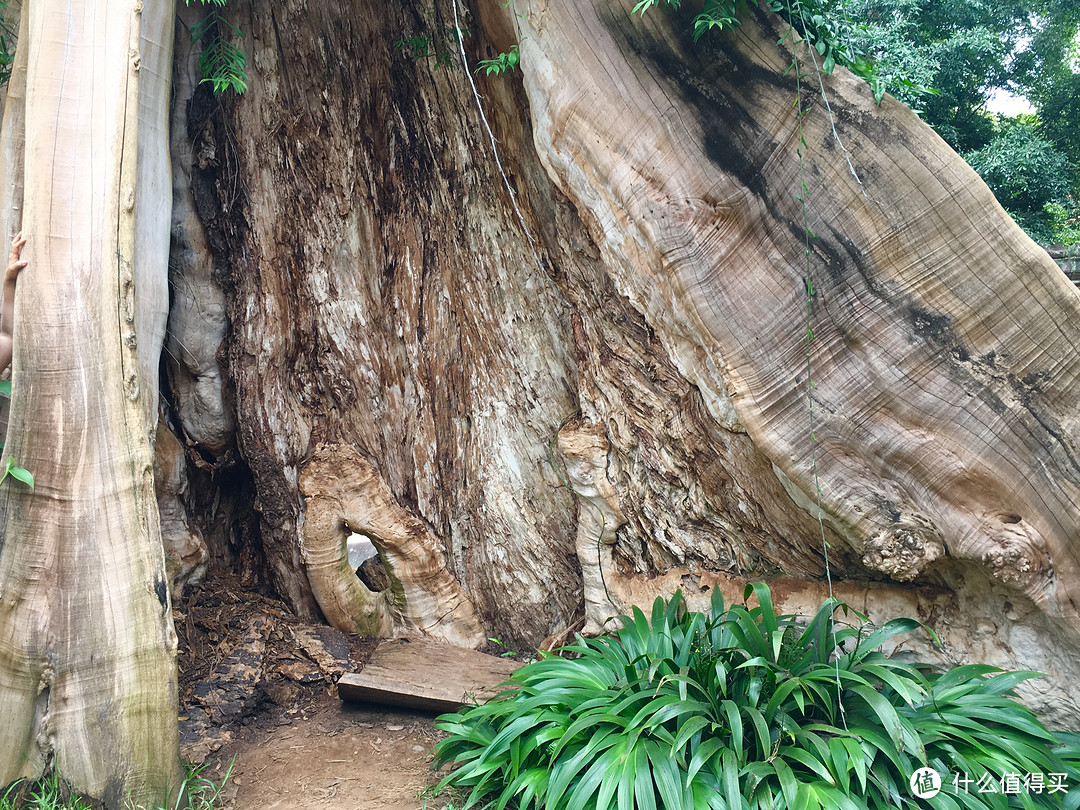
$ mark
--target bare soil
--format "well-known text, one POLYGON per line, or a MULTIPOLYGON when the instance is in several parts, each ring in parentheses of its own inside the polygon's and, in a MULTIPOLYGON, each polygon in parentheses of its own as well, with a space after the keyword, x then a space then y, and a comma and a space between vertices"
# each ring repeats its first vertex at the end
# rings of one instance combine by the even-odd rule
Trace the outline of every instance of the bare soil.
MULTIPOLYGON (((248 809, 345 807, 366 810, 417 810, 426 804, 419 794, 433 782, 429 751, 439 737, 430 716, 414 713, 385 711, 373 706, 349 706, 330 696, 311 706, 312 713, 302 715, 286 726, 257 732, 226 745, 209 756, 208 776, 219 780, 235 756, 232 774, 226 785, 224 808, 248 809)), ((427 808, 442 807, 442 802, 426 801, 427 808)))
POLYGON ((206 764, 203 775, 219 783, 232 766, 219 807, 225 810, 346 807, 361 810, 416 810, 443 807, 446 802, 421 798, 421 792, 439 778, 431 769, 430 749, 440 737, 432 715, 365 704, 345 704, 338 699, 335 681, 345 671, 359 671, 375 642, 299 621, 276 600, 242 592, 238 584, 220 576, 205 587, 187 594, 175 614, 180 647, 181 748, 187 760, 206 764))

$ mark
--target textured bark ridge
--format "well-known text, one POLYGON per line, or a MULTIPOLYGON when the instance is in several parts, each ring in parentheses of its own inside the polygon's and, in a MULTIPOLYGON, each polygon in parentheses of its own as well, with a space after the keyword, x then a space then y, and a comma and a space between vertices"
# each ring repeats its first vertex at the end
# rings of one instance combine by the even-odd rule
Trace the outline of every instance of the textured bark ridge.
POLYGON ((198 44, 191 41, 190 30, 204 18, 205 10, 200 4, 178 4, 176 11, 170 141, 173 174, 169 263, 170 309, 162 363, 162 423, 159 429, 156 485, 173 593, 180 596, 186 583, 197 582, 207 565, 231 565, 248 586, 265 580, 261 550, 254 525, 250 476, 236 448, 235 408, 223 366, 228 323, 221 271, 221 235, 211 215, 206 226, 199 216, 219 168, 233 159, 228 137, 218 143, 207 111, 218 105, 201 79, 198 44))
POLYGON ((235 421, 219 360, 227 330, 224 294, 216 279, 214 259, 205 228, 198 215, 191 175, 218 163, 220 150, 211 137, 202 142, 202 149, 196 153, 188 128, 201 129, 202 121, 193 122, 188 111, 201 78, 197 46, 191 42, 190 28, 198 23, 205 12, 197 6, 179 5, 173 76, 174 105, 172 110, 170 143, 173 172, 170 265, 172 290, 165 360, 171 389, 170 400, 175 403, 179 432, 202 460, 215 460, 225 455, 234 438, 235 421))
MULTIPOLYGON (((261 539, 275 587, 302 613, 335 615, 336 607, 316 601, 302 549, 311 507, 302 493, 302 471, 310 473, 320 444, 373 461, 400 526, 422 527, 440 547, 415 565, 394 558, 388 536, 382 547, 413 611, 408 578, 438 559, 464 588, 492 636, 539 639, 575 620, 581 597, 581 577, 574 553, 574 502, 547 465, 547 445, 572 410, 573 348, 565 341, 567 314, 557 292, 531 259, 525 236, 516 225, 491 160, 481 156, 486 142, 464 89, 464 74, 418 58, 397 40, 432 34, 439 54, 454 46, 444 8, 343 4, 236 3, 236 21, 251 39, 250 60, 260 76, 228 122, 196 132, 195 155, 204 152, 211 134, 219 152, 218 166, 195 172, 196 196, 212 242, 220 238, 230 324, 229 371, 235 390, 240 449, 256 480, 261 539), (206 206, 201 187, 219 203, 215 211, 206 206), (221 152, 236 149, 232 165, 221 152)), ((503 106, 514 115, 506 142, 525 144, 518 111, 526 105, 519 89, 503 106)), ((472 625, 462 624, 459 639, 482 640, 472 625)), ((534 160, 528 170, 545 183, 534 160)), ((357 593, 351 582, 334 592, 357 593)))
POLYGON ((332 626, 368 635, 389 635, 395 612, 407 626, 461 646, 479 646, 486 640, 470 600, 449 572, 439 540, 421 520, 399 505, 375 466, 347 445, 321 445, 300 472, 299 489, 305 500, 303 549, 307 575, 317 602, 332 626), (346 540, 354 532, 373 540, 391 580, 391 588, 375 596, 360 582, 348 562, 346 540))
MULTIPOLYGON (((691 593, 771 578, 790 605, 808 607, 823 594, 823 545, 816 512, 807 391, 812 390, 826 539, 839 592, 877 616, 906 611, 933 623, 947 643, 945 658, 1041 667, 1052 676, 1034 701, 1076 726, 1080 711, 1066 687, 1080 675, 1077 552, 1080 476, 1076 448, 1080 322, 1077 291, 1007 217, 975 174, 912 114, 891 100, 876 108, 868 88, 842 71, 824 81, 832 113, 812 86, 802 97, 810 244, 812 389, 807 384, 806 270, 795 85, 777 19, 754 11, 736 33, 692 43, 692 12, 631 16, 631 0, 460 3, 471 62, 520 44, 520 73, 476 79, 523 222, 514 213, 457 52, 451 3, 237 3, 258 78, 243 103, 194 133, 194 155, 217 154, 193 173, 196 203, 217 259, 230 326, 228 377, 235 389, 239 449, 255 478, 262 544, 277 588, 300 612, 380 624, 393 615, 340 564, 345 531, 370 533, 408 595, 411 561, 394 558, 393 541, 355 525, 349 511, 406 528, 422 539, 419 571, 437 571, 440 585, 421 590, 466 606, 456 579, 488 634, 529 644, 586 620, 591 631, 631 604, 682 587, 691 593)), ((476 638, 471 612, 462 609, 461 638, 476 638)))
POLYGON ((154 449, 154 479, 168 579, 174 600, 179 598, 185 586, 201 581, 206 572, 210 554, 201 532, 192 522, 185 507, 185 498, 188 488, 188 474, 184 447, 175 436, 168 423, 163 420, 158 426, 154 449))

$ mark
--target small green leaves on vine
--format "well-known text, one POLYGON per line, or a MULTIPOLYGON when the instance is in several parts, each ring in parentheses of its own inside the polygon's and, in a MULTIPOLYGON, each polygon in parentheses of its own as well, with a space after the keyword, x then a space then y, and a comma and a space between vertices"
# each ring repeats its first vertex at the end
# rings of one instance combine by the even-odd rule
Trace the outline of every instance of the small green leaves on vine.
POLYGON ((499 653, 499 656, 505 658, 509 658, 517 656, 517 652, 512 650, 507 649, 503 641, 499 638, 489 637, 487 640, 497 647, 503 648, 503 651, 499 653))
POLYGON ((520 56, 517 44, 511 47, 509 52, 500 53, 495 58, 486 60, 479 60, 478 66, 474 72, 478 73, 482 70, 487 76, 493 73, 497 75, 509 70, 513 69, 520 63, 520 56))
MULTIPOLYGON (((34 480, 32 474, 27 470, 16 465, 13 459, 9 456, 5 461, 3 468, 0 471, 0 484, 9 476, 27 485, 32 489, 34 488, 34 480)), ((2 380, 0 383, 0 395, 10 397, 11 395, 11 380, 2 380)), ((0 442, 0 452, 3 448, 3 442, 0 442)))
MULTIPOLYGON (((737 13, 740 7, 745 7, 745 0, 706 0, 703 12, 694 19, 694 40, 697 41, 703 34, 712 29, 722 30, 736 27, 739 23, 737 13)), ((632 12, 641 14, 659 4, 662 0, 641 0, 633 7, 632 12)), ((663 0, 666 7, 672 10, 678 10, 681 6, 681 0, 663 0)))
MULTIPOLYGON (((827 75, 832 73, 837 65, 844 66, 869 84, 876 101, 880 103, 888 88, 885 82, 878 74, 875 62, 862 44, 866 39, 859 36, 860 28, 843 10, 827 0, 763 0, 760 4, 782 17, 790 26, 780 39, 780 44, 797 33, 822 61, 818 69, 827 75)), ((739 15, 746 10, 747 0, 705 0, 703 12, 694 18, 694 37, 695 41, 708 31, 730 29, 739 25, 739 15)), ((647 11, 662 4, 669 10, 679 10, 682 0, 638 0, 631 13, 643 14, 647 11)), ((902 78, 895 81, 916 95, 937 94, 932 89, 916 85, 902 78)))
MULTIPOLYGON (((202 77, 201 83, 211 83, 215 97, 231 89, 239 95, 247 89, 246 58, 244 53, 233 41, 233 37, 243 39, 243 34, 238 27, 227 21, 221 14, 221 9, 226 5, 226 0, 200 0, 201 4, 211 6, 205 18, 191 28, 192 43, 197 43, 205 38, 206 42, 199 56, 199 64, 202 77)), ((191 0, 184 0, 190 6, 191 0)))
POLYGON ((9 476, 23 483, 33 490, 34 482, 33 475, 26 469, 16 465, 10 456, 5 459, 3 470, 0 473, 0 484, 9 476))
POLYGON ((460 29, 444 24, 434 35, 425 34, 399 39, 393 42, 393 47, 402 52, 414 62, 419 62, 434 59, 434 69, 442 67, 449 68, 453 66, 453 61, 448 43, 448 39, 456 43, 460 40, 468 37, 471 32, 467 29, 460 29))
POLYGON ((392 44, 395 49, 409 52, 410 57, 415 61, 428 58, 430 54, 431 37, 426 35, 397 40, 392 44))
MULTIPOLYGON (((662 0, 641 0, 633 7, 631 14, 635 13, 644 14, 644 12, 658 5, 662 0)), ((678 10, 681 5, 681 0, 663 0, 666 6, 671 9, 678 10)))
POLYGON ((769 0, 770 9, 784 18, 792 28, 787 32, 796 31, 803 39, 822 59, 820 70, 828 76, 833 72, 838 63, 869 83, 876 102, 880 103, 887 88, 877 73, 876 65, 859 43, 858 26, 842 9, 838 9, 821 0, 769 0))
POLYGON ((743 0, 707 0, 703 12, 694 19, 694 38, 695 42, 708 31, 715 28, 719 31, 732 28, 739 24, 737 13, 741 7, 745 7, 743 0))

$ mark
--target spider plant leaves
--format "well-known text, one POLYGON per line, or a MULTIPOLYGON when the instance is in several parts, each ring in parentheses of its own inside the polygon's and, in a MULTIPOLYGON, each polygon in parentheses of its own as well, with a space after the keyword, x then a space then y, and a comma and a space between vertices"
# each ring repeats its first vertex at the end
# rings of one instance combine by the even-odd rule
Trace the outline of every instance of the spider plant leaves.
POLYGON ((901 750, 905 750, 908 744, 912 744, 912 737, 905 728, 900 716, 893 705, 880 693, 873 688, 864 683, 857 683, 847 686, 849 691, 863 700, 874 713, 896 747, 901 750))
POLYGON ((751 720, 750 724, 754 731, 762 758, 767 758, 770 752, 772 740, 768 726, 762 714, 753 706, 744 706, 741 712, 751 720))
POLYGON ((798 792, 798 783, 791 768, 784 759, 778 757, 771 764, 786 802, 790 805, 795 803, 798 792))
POLYGON ((644 746, 637 748, 635 756, 635 775, 633 791, 635 806, 640 810, 656 810, 655 792, 653 782, 651 764, 644 746))
POLYGON ((1038 674, 973 665, 938 674, 926 665, 892 660, 878 649, 896 636, 926 629, 914 620, 895 620, 874 628, 836 600, 827 600, 810 620, 777 614, 767 587, 760 584, 746 588, 745 603, 728 606, 714 593, 707 613, 691 612, 679 595, 621 618, 622 629, 606 638, 577 639, 563 651, 574 657, 547 656, 520 669, 494 701, 440 718, 439 727, 450 735, 435 747, 436 764, 452 763, 457 767, 436 786, 465 791, 464 807, 489 806, 497 810, 763 810, 782 808, 874 810, 914 805, 907 780, 919 766, 1001 780, 1014 773, 1067 773, 1072 791, 1066 796, 963 793, 952 786, 920 805, 940 810, 1080 806, 1080 735, 1053 735, 1012 697, 1015 687, 1038 674))
POLYGON ((722 766, 724 795, 729 808, 741 810, 743 803, 736 752, 728 748, 722 755, 722 766))
POLYGON ((989 674, 1003 672, 999 667, 983 664, 970 664, 955 667, 939 676, 934 684, 938 690, 943 690, 956 685, 969 682, 989 674))
POLYGON ((848 654, 853 661, 859 660, 881 647, 885 642, 900 634, 913 632, 924 628, 922 623, 912 619, 900 618, 890 620, 880 627, 872 631, 866 638, 861 641, 853 652, 848 654))
POLYGON ((495 810, 503 810, 511 800, 517 797, 516 806, 521 810, 528 807, 535 801, 537 806, 540 806, 540 801, 543 797, 550 774, 546 768, 534 767, 524 772, 507 785, 496 804, 495 810))
POLYGON ((758 603, 757 614, 765 631, 771 638, 779 628, 778 619, 773 608, 770 589, 765 583, 758 582, 748 584, 744 590, 744 600, 749 598, 752 593, 758 603))
POLYGON ((703 741, 694 752, 686 771, 685 782, 685 787, 689 788, 693 784, 695 776, 717 754, 729 749, 725 745, 723 740, 718 738, 711 738, 703 741))
POLYGON ((686 805, 687 795, 682 788, 679 770, 673 760, 665 755, 663 748, 660 744, 652 740, 646 740, 643 745, 652 767, 652 776, 661 801, 661 806, 666 810, 694 810, 686 805))
POLYGON ((743 751, 743 728, 739 708, 736 703, 730 700, 723 700, 721 708, 727 721, 731 736, 731 747, 736 751, 743 751))
POLYGON ((563 756, 555 757, 551 764, 551 771, 545 805, 556 807, 564 807, 567 803, 561 801, 566 794, 569 801, 573 800, 573 793, 570 789, 576 778, 586 770, 587 766, 592 764, 591 757, 604 751, 617 743, 621 737, 617 733, 609 731, 595 736, 576 749, 563 750, 563 756))

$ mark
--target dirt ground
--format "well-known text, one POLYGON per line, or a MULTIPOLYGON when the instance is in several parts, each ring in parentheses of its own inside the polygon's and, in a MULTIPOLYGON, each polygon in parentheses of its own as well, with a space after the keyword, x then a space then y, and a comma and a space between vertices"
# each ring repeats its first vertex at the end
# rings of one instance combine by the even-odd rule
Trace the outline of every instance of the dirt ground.
POLYGON ((445 801, 420 798, 421 791, 438 780, 431 768, 430 749, 440 737, 432 715, 365 704, 345 704, 338 699, 335 681, 345 671, 359 671, 375 643, 346 635, 327 627, 305 625, 289 614, 280 602, 241 591, 237 583, 219 578, 184 597, 174 615, 179 638, 181 750, 189 761, 206 763, 205 776, 219 783, 232 764, 220 807, 224 810, 348 807, 358 810, 414 810, 443 808, 445 801))
MULTIPOLYGON (((391 712, 372 706, 349 706, 330 696, 311 706, 312 713, 300 715, 289 724, 275 729, 263 730, 224 746, 209 756, 208 775, 219 781, 232 758, 236 757, 222 807, 238 810, 345 807, 361 810, 417 810, 426 804, 419 794, 433 781, 429 751, 439 737, 431 716, 415 713, 391 712)), ((442 807, 444 802, 427 800, 427 808, 442 807)))

